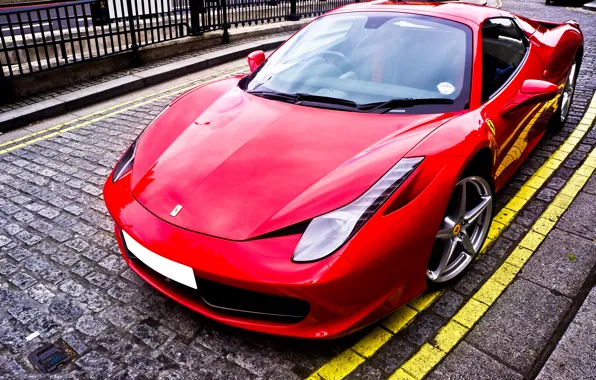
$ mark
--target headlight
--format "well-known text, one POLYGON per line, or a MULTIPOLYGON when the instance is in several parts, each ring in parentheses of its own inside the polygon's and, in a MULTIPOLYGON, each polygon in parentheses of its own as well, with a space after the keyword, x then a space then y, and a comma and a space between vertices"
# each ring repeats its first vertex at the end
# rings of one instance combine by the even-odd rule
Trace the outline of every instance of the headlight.
POLYGON ((130 147, 129 147, 115 166, 112 179, 114 183, 124 176, 128 171, 132 169, 133 164, 136 150, 137 143, 139 138, 138 138, 133 141, 130 147))
POLYGON ((314 218, 309 224, 297 246, 293 255, 293 262, 307 262, 319 260, 333 253, 358 231, 364 224, 382 205, 395 191, 425 158, 419 158, 405 158, 401 160, 368 190, 362 196, 345 206, 324 215, 314 218))
POLYGON ((113 172, 114 173, 112 179, 114 183, 124 176, 128 171, 132 169, 138 141, 143 132, 161 116, 165 112, 168 110, 169 106, 167 106, 153 119, 141 133, 133 142, 131 145, 123 155, 116 165, 113 172))

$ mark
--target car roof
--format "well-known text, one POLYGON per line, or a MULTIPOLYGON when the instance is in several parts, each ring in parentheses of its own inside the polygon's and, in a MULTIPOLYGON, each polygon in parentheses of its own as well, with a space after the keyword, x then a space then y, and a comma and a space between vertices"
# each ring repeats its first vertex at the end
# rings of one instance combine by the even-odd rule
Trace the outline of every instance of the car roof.
POLYGON ((432 2, 411 2, 384 0, 378 0, 369 2, 351 4, 340 8, 330 13, 339 13, 361 11, 380 11, 403 12, 428 15, 434 15, 446 17, 457 17, 465 19, 479 25, 486 19, 496 17, 511 16, 507 13, 491 7, 456 1, 432 2))

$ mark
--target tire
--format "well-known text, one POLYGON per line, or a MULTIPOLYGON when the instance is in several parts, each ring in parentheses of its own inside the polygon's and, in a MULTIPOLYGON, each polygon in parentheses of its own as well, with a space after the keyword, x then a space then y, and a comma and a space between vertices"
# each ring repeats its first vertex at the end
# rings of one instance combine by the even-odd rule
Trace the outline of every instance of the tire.
POLYGON ((427 283, 429 287, 441 287, 452 283, 463 277, 472 264, 485 242, 493 215, 493 202, 494 190, 489 181, 483 176, 477 175, 464 174, 455 187, 453 191, 435 241, 427 267, 427 283))
POLYGON ((551 118, 549 125, 549 130, 554 133, 555 133, 561 130, 568 118, 571 107, 580 66, 579 61, 576 57, 573 62, 569 71, 565 86, 556 111, 551 118))

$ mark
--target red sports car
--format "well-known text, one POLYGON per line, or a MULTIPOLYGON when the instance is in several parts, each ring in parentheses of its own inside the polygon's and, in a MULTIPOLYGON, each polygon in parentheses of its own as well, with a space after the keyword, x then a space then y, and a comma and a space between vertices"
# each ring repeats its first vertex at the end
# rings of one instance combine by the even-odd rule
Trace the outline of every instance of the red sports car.
POLYGON ((384 317, 424 291, 428 285, 451 282, 465 273, 484 243, 493 213, 493 198, 549 128, 561 126, 567 118, 583 51, 583 36, 577 24, 572 21, 559 25, 523 18, 498 9, 455 3, 399 3, 381 1, 351 5, 331 12, 311 22, 265 59, 262 51, 249 55, 251 74, 215 81, 191 90, 171 103, 124 153, 104 187, 105 202, 116 223, 115 232, 127 264, 146 281, 171 298, 204 315, 230 325, 273 334, 309 338, 340 337, 384 317))

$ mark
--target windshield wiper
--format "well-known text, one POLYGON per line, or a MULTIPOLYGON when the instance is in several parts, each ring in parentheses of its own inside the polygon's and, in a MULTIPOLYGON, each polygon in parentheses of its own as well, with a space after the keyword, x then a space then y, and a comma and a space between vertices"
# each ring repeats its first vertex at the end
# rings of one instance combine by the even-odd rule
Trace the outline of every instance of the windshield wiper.
POLYGON ((299 104, 306 102, 310 103, 314 103, 319 106, 324 105, 340 106, 335 108, 353 110, 359 110, 359 106, 355 102, 348 100, 325 96, 302 93, 290 94, 272 91, 247 91, 247 93, 270 99, 285 101, 290 103, 299 104))
POLYGON ((444 98, 399 98, 395 99, 391 99, 387 101, 363 104, 358 107, 361 111, 383 113, 391 110, 397 108, 401 108, 410 107, 418 105, 437 104, 453 104, 455 100, 444 98))
POLYGON ((266 98, 275 100, 279 100, 291 103, 296 103, 297 99, 295 95, 272 91, 256 91, 252 90, 254 91, 246 91, 247 93, 258 96, 266 98))

